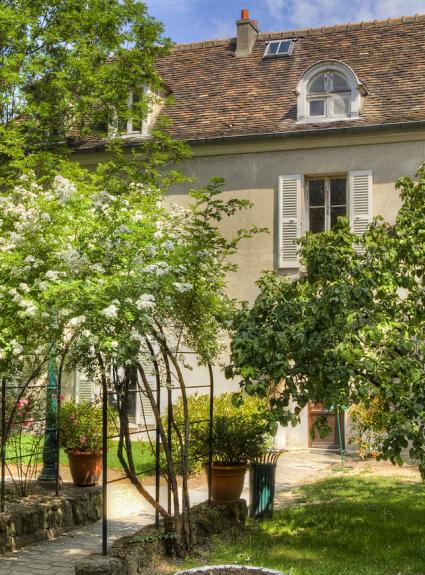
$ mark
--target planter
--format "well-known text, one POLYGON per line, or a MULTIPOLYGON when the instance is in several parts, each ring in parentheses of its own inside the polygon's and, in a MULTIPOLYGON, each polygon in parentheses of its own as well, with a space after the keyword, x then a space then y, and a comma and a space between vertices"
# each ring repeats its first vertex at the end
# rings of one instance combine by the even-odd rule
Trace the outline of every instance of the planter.
MULTIPOLYGON (((243 464, 227 465, 214 462, 212 466, 211 481, 212 482, 211 489, 212 500, 219 503, 224 503, 239 501, 243 488, 245 475, 247 467, 246 463, 243 464)), ((205 469, 208 477, 208 464, 205 464, 205 469)))
POLYGON ((102 470, 102 452, 82 452, 69 450, 67 452, 70 470, 74 484, 78 486, 92 486, 97 484, 102 470))

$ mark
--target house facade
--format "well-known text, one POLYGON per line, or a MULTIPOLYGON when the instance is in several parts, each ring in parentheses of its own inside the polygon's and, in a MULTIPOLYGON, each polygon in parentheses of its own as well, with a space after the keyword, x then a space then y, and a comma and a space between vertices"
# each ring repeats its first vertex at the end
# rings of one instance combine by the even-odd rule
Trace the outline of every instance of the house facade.
MULTIPOLYGON (((235 259, 240 271, 229 279, 229 294, 240 300, 254 301, 257 293, 255 282, 263 271, 272 269, 295 278, 299 271, 295 240, 308 230, 319 232, 330 228, 340 215, 347 215, 355 232, 361 235, 373 217, 380 215, 392 223, 401 204, 395 183, 400 176, 414 176, 425 158, 425 15, 312 29, 268 33, 260 32, 257 22, 243 9, 234 38, 179 45, 158 63, 158 69, 174 100, 164 112, 172 121, 170 132, 176 138, 188 141, 194 154, 182 166, 183 172, 203 184, 215 176, 224 178, 223 196, 249 199, 254 204, 250 211, 236 216, 225 224, 229 231, 254 224, 271 230, 242 243, 235 259)), ((300 426, 280 430, 276 439, 278 446, 289 448, 318 447, 337 447, 339 441, 338 424, 334 416, 328 415, 333 432, 326 438, 310 439, 309 426, 321 411, 320 406, 312 405, 302 413, 300 426)), ((87 149, 76 152, 76 158, 86 165, 98 161, 99 153, 87 149)), ((172 190, 170 201, 184 204, 188 202, 187 190, 183 186, 172 190)), ((231 385, 217 367, 216 374, 218 392, 228 390, 231 385)), ((190 376, 195 383, 203 379, 203 373, 195 370, 190 376)), ((135 146, 144 135, 132 132, 129 136, 135 146)), ((341 432, 347 434, 349 423, 346 415, 341 422, 341 432)))

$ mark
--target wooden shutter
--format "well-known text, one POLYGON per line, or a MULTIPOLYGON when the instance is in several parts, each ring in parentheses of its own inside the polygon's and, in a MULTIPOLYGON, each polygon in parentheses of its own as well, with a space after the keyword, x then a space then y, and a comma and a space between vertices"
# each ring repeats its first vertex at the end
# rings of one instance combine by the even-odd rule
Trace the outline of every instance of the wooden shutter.
POLYGON ((292 175, 288 176, 279 176, 278 199, 278 214, 279 236, 278 240, 279 250, 278 264, 280 268, 298 268, 299 264, 298 255, 298 246, 296 242, 297 238, 301 235, 301 226, 300 222, 301 214, 301 175, 292 175))
POLYGON ((350 214, 350 221, 353 232, 357 235, 361 237, 364 233, 372 220, 373 212, 373 196, 372 171, 357 171, 355 172, 350 172, 349 176, 350 214))

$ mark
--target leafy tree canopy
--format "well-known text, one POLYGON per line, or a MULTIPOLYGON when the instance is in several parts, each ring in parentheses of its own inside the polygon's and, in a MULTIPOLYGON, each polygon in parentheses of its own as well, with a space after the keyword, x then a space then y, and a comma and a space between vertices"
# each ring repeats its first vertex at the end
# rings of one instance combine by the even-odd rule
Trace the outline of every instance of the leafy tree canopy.
POLYGON ((366 407, 377 401, 381 407, 371 424, 383 433, 380 447, 383 457, 401 465, 406 447, 411 457, 419 462, 421 472, 425 477, 425 339, 424 286, 425 268, 425 172, 421 167, 416 182, 404 177, 397 184, 403 203, 395 223, 391 225, 377 218, 361 240, 352 234, 347 219, 341 218, 331 231, 315 235, 308 233, 300 242, 300 257, 305 270, 294 282, 273 273, 266 273, 258 282, 260 293, 252 307, 244 306, 238 315, 232 345, 232 363, 227 370, 228 376, 241 377, 241 386, 250 394, 270 397, 270 418, 285 425, 298 423, 301 409, 310 401, 322 403, 328 409, 341 409, 362 401, 366 407))

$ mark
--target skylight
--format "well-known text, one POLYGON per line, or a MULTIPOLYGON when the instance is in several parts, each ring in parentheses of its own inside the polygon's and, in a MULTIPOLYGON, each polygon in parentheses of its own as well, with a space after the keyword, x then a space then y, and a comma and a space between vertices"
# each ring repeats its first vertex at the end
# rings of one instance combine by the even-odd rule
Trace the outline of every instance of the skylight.
POLYGON ((274 40, 267 43, 266 49, 263 57, 265 58, 272 57, 287 56, 292 54, 294 43, 293 39, 282 39, 280 40, 274 40))

